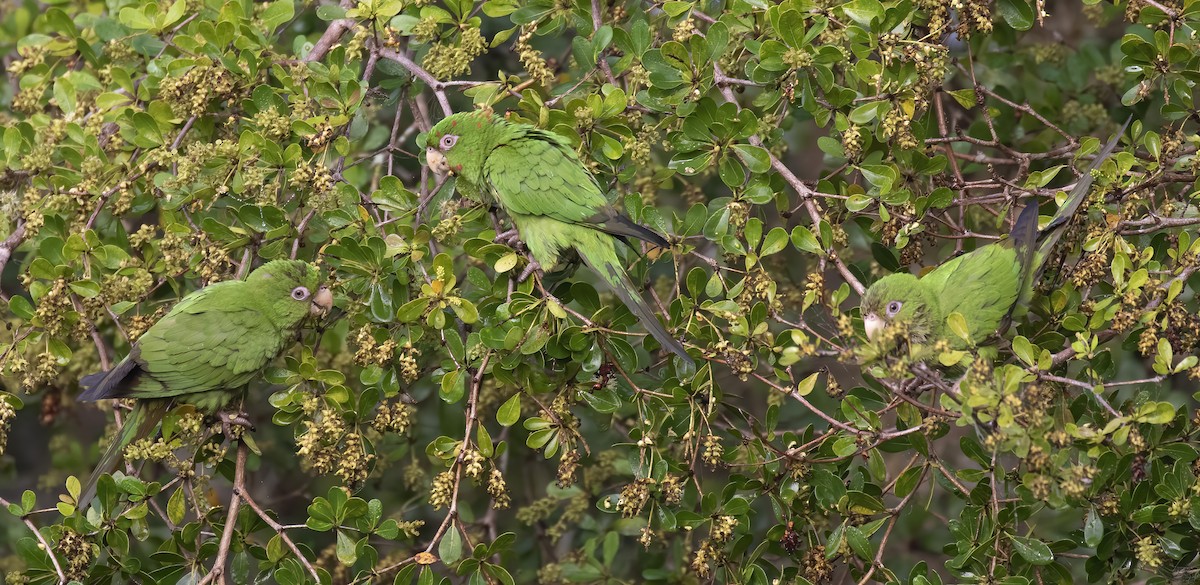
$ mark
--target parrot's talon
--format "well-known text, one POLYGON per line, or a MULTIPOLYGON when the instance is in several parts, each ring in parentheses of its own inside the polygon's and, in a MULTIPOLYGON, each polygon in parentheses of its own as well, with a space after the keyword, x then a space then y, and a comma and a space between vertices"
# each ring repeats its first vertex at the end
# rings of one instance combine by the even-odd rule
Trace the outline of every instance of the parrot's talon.
POLYGON ((542 266, 535 260, 530 259, 529 262, 518 277, 518 283, 522 283, 529 278, 529 276, 535 273, 542 274, 542 266))
POLYGON ((228 412, 220 412, 219 416, 224 436, 228 438, 233 438, 232 427, 236 425, 252 432, 256 431, 255 425, 249 420, 247 413, 242 412, 232 413, 228 412))
POLYGON ((496 243, 507 245, 511 247, 516 247, 520 241, 519 238, 519 232, 515 229, 511 229, 496 235, 493 241, 496 243))

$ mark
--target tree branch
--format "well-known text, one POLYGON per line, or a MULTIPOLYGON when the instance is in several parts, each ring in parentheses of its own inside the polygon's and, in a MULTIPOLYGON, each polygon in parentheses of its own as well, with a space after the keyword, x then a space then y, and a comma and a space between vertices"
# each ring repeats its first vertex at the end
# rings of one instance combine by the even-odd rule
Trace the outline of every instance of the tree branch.
POLYGON ((235 483, 233 491, 234 495, 240 498, 269 526, 274 530, 284 543, 288 547, 317 583, 321 582, 320 576, 310 562, 302 553, 292 539, 285 534, 285 527, 265 513, 251 497, 243 483, 235 483))
POLYGON ((378 48, 378 54, 382 57, 394 61, 409 71, 414 76, 432 89, 445 115, 450 115, 452 111, 445 90, 446 84, 438 80, 431 74, 403 53, 389 48, 378 48))
MULTIPOLYGON (((53 549, 30 519, 26 516, 22 516, 20 519, 32 532, 50 558, 59 579, 59 585, 65 585, 67 581, 66 575, 54 553, 53 549)), ((0 507, 9 508, 12 504, 1 496, 0 499, 0 507)))
POLYGON ((24 220, 20 220, 17 225, 16 229, 0 244, 0 274, 2 274, 7 263, 11 258, 13 252, 24 240, 26 232, 26 225, 24 220))
MULTIPOLYGON (((236 525, 241 499, 238 495, 236 491, 231 496, 225 524, 218 549, 218 553, 211 570, 197 585, 204 585, 217 582, 225 583, 224 570, 228 559, 228 555, 236 525)), ((234 486, 244 486, 245 465, 248 449, 244 441, 238 440, 238 446, 236 460, 234 486)))

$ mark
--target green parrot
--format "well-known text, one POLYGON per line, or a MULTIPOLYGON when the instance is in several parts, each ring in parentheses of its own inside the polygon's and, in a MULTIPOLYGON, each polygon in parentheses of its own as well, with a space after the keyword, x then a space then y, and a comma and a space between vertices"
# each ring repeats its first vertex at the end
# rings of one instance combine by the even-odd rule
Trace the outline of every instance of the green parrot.
MULTIPOLYGON (((151 432, 173 403, 188 403, 209 414, 218 413, 240 396, 242 389, 283 350, 305 317, 327 313, 334 302, 330 290, 320 285, 319 269, 305 261, 275 260, 255 269, 247 279, 218 282, 187 295, 134 343, 129 354, 113 368, 83 377, 78 401, 124 398, 138 399, 118 435, 105 452, 83 490, 77 508, 86 511, 101 475, 114 469, 126 446, 151 432)), ((240 416, 231 418, 222 413, 222 421, 246 424, 240 416)))
POLYGON ((457 188, 473 199, 499 206, 509 215, 535 262, 529 268, 553 271, 567 253, 574 251, 640 320, 653 337, 688 364, 695 365, 680 342, 667 332, 628 276, 615 241, 636 238, 667 249, 670 245, 664 236, 631 220, 610 205, 602 188, 566 140, 555 134, 527 124, 511 123, 485 110, 450 115, 428 131, 426 156, 429 167, 437 173, 455 175, 457 188))
POLYGON ((1038 206, 1030 203, 1020 213, 1009 238, 977 249, 948 261, 921 277, 905 272, 885 276, 871 285, 862 297, 860 311, 868 339, 876 342, 891 324, 903 324, 910 343, 917 346, 944 339, 952 349, 965 349, 980 342, 997 331, 1014 312, 1025 310, 1032 296, 1033 286, 1064 229, 1089 192, 1093 171, 1101 165, 1112 152, 1124 131, 1124 126, 1096 156, 1068 196, 1062 208, 1044 228, 1037 230, 1038 206), (966 319, 969 342, 953 332, 946 319, 955 311, 966 319))

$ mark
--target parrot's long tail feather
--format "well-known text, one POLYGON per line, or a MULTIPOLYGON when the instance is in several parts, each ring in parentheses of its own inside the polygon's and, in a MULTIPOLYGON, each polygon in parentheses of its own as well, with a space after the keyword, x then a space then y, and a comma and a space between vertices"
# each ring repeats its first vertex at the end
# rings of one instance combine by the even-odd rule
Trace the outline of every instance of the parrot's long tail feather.
POLYGON ((642 240, 662 248, 669 248, 670 244, 663 235, 647 227, 637 223, 623 215, 615 214, 605 220, 602 224, 604 231, 615 236, 626 237, 631 237, 642 240))
POLYGON ((669 333, 660 323, 656 314, 641 296, 627 274, 618 257, 614 246, 610 240, 606 243, 594 246, 580 246, 575 248, 587 265, 594 270, 609 287, 638 318, 652 336, 673 353, 679 356, 690 365, 694 365, 694 361, 686 352, 682 344, 669 333))
POLYGON ((126 447, 136 439, 147 434, 162 417, 168 405, 167 400, 139 400, 124 420, 122 428, 106 450, 84 486, 77 504, 77 509, 85 511, 95 495, 98 482, 101 476, 114 470, 126 447))
POLYGON ((1025 206, 1017 218, 1010 235, 1014 248, 1017 252, 1020 265, 1020 274, 1026 277, 1031 275, 1029 269, 1033 262, 1037 245, 1038 204, 1032 203, 1025 206))
POLYGON ((1132 119, 1132 115, 1103 148, 1097 153, 1068 196, 1063 206, 1054 217, 1038 235, 1039 242, 1039 252, 1038 256, 1042 256, 1052 249, 1063 232, 1062 228, 1067 224, 1087 197, 1093 180, 1092 172, 1107 160, 1114 150, 1132 119))

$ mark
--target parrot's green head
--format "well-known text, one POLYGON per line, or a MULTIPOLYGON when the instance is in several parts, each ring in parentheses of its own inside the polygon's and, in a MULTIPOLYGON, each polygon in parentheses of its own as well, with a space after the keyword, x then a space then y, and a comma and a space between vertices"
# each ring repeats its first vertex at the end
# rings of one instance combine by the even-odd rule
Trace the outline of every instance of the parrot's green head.
POLYGON ((940 317, 937 299, 916 276, 906 273, 897 273, 882 278, 874 283, 863 295, 860 310, 868 340, 879 341, 882 333, 894 324, 902 324, 911 341, 921 343, 935 336, 940 317))
POLYGON ((485 159, 494 146, 494 134, 508 123, 486 110, 481 110, 454 114, 447 117, 432 128, 426 136, 426 157, 429 168, 439 174, 449 173, 458 176, 475 185, 482 185, 482 173, 485 159))
POLYGON ((281 325, 295 326, 308 315, 324 315, 332 308, 333 300, 331 291, 321 284, 320 272, 317 267, 307 262, 296 260, 276 260, 267 263, 254 270, 245 281, 262 297, 270 301, 273 320, 281 325))

